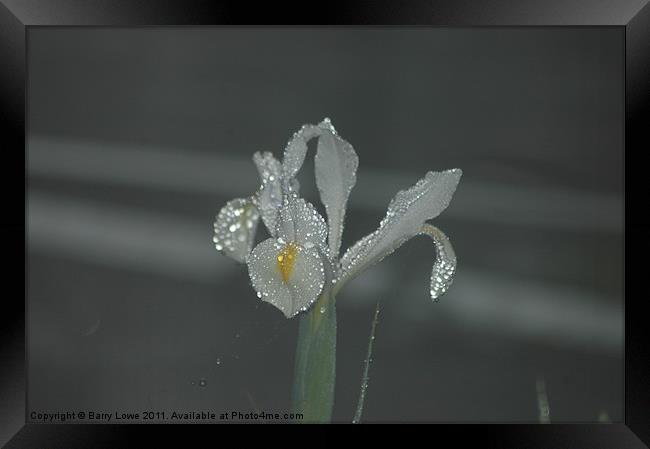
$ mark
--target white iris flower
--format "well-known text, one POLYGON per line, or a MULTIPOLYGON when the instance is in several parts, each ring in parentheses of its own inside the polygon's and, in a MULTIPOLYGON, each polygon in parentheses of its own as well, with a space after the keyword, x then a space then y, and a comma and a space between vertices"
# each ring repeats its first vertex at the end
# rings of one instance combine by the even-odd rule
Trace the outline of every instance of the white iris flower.
POLYGON ((428 173, 411 188, 398 192, 377 229, 354 244, 339 258, 339 254, 348 198, 355 183, 358 158, 352 146, 339 136, 329 120, 325 119, 319 125, 305 125, 295 133, 285 149, 282 164, 269 152, 254 154, 253 159, 261 178, 261 186, 254 196, 231 200, 219 211, 214 226, 214 242, 217 250, 248 266, 250 278, 259 298, 272 304, 290 318, 307 309, 329 288, 333 295, 348 281, 370 266, 380 261, 412 237, 422 234, 432 237, 436 250, 429 295, 435 300, 445 293, 452 281, 456 266, 456 256, 448 238, 437 228, 425 222, 436 217, 448 206, 462 174, 460 169, 428 173), (296 177, 305 160, 308 140, 318 138, 315 160, 316 183, 327 214, 327 221, 317 212, 313 205, 299 197, 299 186, 296 177), (260 217, 271 236, 252 248, 260 217))

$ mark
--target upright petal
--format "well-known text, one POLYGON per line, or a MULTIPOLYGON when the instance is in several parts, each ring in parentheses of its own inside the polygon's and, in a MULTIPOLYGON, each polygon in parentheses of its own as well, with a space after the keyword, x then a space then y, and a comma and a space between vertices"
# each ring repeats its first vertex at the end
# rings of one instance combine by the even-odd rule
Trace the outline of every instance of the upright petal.
POLYGON ((424 222, 437 216, 447 207, 455 191, 462 174, 461 169, 453 169, 441 172, 429 172, 411 188, 399 192, 389 205, 387 213, 377 230, 363 238, 347 250, 341 260, 341 284, 350 279, 364 269, 380 261, 395 250, 409 239, 419 233, 424 222))
POLYGON ((281 186, 282 164, 269 152, 256 152, 252 158, 259 172, 261 180, 261 187, 257 194, 258 207, 263 221, 272 236, 275 232, 279 211, 282 204, 282 190, 281 186))
POLYGON ((340 248, 347 204, 350 193, 356 182, 356 171, 358 167, 359 160, 352 146, 331 130, 325 128, 319 138, 315 160, 315 170, 316 184, 319 190, 321 201, 325 207, 327 215, 329 228, 328 241, 330 251, 333 257, 338 257, 340 248))
POLYGON ((312 204, 301 198, 294 198, 292 197, 287 199, 280 212, 280 220, 277 230, 277 236, 286 242, 296 242, 308 248, 316 247, 322 250, 326 250, 327 227, 325 221, 312 204))
POLYGON ((286 179, 294 179, 304 162, 308 148, 306 142, 315 137, 319 137, 315 165, 316 183, 328 216, 329 230, 329 245, 330 253, 334 256, 338 256, 343 228, 347 203, 350 192, 356 182, 356 170, 358 166, 358 158, 352 146, 338 135, 330 120, 326 118, 317 125, 304 125, 299 131, 295 133, 285 149, 283 161, 283 172, 286 179))
POLYGON ((307 142, 314 137, 320 134, 323 130, 317 126, 307 124, 302 126, 300 130, 295 133, 289 141, 285 149, 283 159, 283 171, 286 178, 294 178, 302 166, 304 162, 307 150, 307 142))
POLYGON ((455 252, 448 237, 438 228, 427 223, 425 223, 421 229, 421 233, 430 237, 433 241, 436 248, 436 258, 433 267, 430 282, 430 295, 432 300, 438 301, 441 296, 444 295, 452 283, 456 268, 457 261, 455 252))
POLYGON ((214 223, 214 232, 213 241, 217 250, 241 263, 245 262, 246 258, 251 251, 259 218, 259 213, 257 208, 254 203, 252 198, 230 200, 219 212, 214 223))
POLYGON ((248 259, 248 266, 250 278, 259 298, 270 303, 282 311, 287 318, 293 317, 300 312, 308 309, 316 300, 323 289, 325 276, 323 262, 317 249, 290 243, 282 243, 274 238, 269 238, 256 246, 248 259))

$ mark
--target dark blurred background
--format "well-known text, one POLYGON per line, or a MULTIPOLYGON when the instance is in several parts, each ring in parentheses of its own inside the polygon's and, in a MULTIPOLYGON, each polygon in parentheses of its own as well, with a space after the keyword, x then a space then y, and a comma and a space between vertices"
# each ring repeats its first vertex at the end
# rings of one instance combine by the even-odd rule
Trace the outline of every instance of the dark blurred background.
MULTIPOLYGON (((544 379, 552 421, 621 421, 623 400, 623 29, 616 28, 399 29, 395 28, 245 28, 29 29, 28 244, 29 410, 140 411, 144 410, 283 411, 289 410, 297 323, 256 298, 245 268, 216 253, 211 242, 214 215, 228 199, 250 195, 259 183, 251 157, 256 150, 271 150, 279 157, 289 136, 302 125, 330 117, 341 135, 354 145, 360 160, 357 185, 351 195, 343 248, 375 229, 394 193, 411 185, 427 171, 461 167, 465 173, 450 207, 434 222, 450 236, 460 260, 455 284, 439 304, 429 301, 428 286, 434 251, 426 238, 413 239, 392 256, 347 285, 338 296, 339 340, 335 420, 350 421, 356 404, 372 315, 377 301, 382 305, 364 417, 365 421, 538 421, 536 382, 544 379)), ((302 184, 306 197, 317 203, 312 161, 303 170, 302 184)))

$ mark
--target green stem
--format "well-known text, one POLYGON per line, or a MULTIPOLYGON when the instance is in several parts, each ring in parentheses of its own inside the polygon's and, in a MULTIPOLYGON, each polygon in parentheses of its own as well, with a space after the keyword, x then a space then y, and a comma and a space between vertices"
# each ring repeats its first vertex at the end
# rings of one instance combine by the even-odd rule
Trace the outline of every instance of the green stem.
POLYGON ((293 391, 292 393, 293 411, 302 415, 299 422, 330 422, 334 400, 336 349, 336 320, 335 299, 330 289, 326 288, 309 312, 300 318, 298 339, 296 351, 293 391))

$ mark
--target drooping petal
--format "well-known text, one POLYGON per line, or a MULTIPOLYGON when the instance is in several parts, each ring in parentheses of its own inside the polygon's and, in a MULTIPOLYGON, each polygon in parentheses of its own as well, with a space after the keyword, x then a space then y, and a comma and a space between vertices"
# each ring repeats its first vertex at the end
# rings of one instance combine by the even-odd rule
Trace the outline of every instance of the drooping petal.
POLYGON ((453 169, 441 172, 429 172, 412 187, 406 190, 400 191, 390 203, 386 215, 382 220, 378 229, 365 237, 349 248, 341 259, 341 282, 347 281, 364 269, 380 261, 399 247, 406 241, 419 233, 424 222, 437 216, 447 207, 455 191, 462 174, 461 169, 453 169))
POLYGON ((259 218, 259 213, 252 198, 230 200, 219 212, 214 223, 214 230, 213 241, 217 250, 241 263, 245 262, 247 257, 251 251, 259 218))
POLYGON ((436 249, 436 258, 433 267, 430 282, 430 294, 432 300, 438 301, 441 296, 444 295, 452 283, 456 268, 457 261, 455 252, 448 237, 438 228, 425 222, 421 230, 421 234, 424 234, 432 238, 436 249))
POLYGON ((280 214, 280 220, 277 230, 277 236, 286 242, 296 242, 308 248, 316 247, 322 250, 326 251, 327 227, 325 221, 312 204, 299 197, 291 197, 286 199, 285 203, 281 209, 280 214))
POLYGON ((253 160, 259 172, 261 180, 261 187, 257 194, 258 206, 262 219, 268 230, 271 235, 275 235, 279 211, 282 204, 282 190, 281 186, 282 164, 269 152, 256 152, 253 156, 253 160))
POLYGON ((288 318, 308 309, 316 300, 323 289, 325 276, 324 271, 324 265, 317 248, 306 248, 301 245, 290 243, 282 243, 274 238, 269 238, 255 247, 248 259, 248 266, 250 278, 259 298, 270 303, 282 311, 288 318))
POLYGON ((324 128, 325 124, 321 124, 323 131, 319 138, 315 160, 315 172, 316 184, 319 190, 321 201, 325 207, 327 215, 329 228, 328 241, 330 251, 333 256, 338 256, 340 248, 347 204, 350 193, 356 182, 356 171, 358 167, 359 160, 352 146, 332 130, 324 128))

